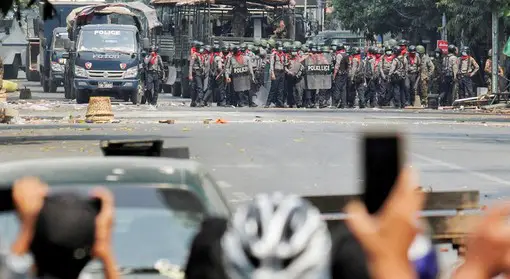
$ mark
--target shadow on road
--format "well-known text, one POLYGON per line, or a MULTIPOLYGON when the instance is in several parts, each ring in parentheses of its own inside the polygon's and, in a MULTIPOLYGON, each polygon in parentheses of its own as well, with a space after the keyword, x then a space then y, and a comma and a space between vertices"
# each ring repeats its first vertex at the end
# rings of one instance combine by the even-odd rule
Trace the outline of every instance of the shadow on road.
POLYGON ((185 139, 190 137, 184 136, 167 136, 163 137, 159 135, 94 135, 96 134, 88 135, 78 135, 64 135, 42 136, 6 136, 0 137, 0 145, 12 145, 35 144, 42 144, 51 142, 62 141, 90 141, 113 140, 139 140, 170 139, 185 139))

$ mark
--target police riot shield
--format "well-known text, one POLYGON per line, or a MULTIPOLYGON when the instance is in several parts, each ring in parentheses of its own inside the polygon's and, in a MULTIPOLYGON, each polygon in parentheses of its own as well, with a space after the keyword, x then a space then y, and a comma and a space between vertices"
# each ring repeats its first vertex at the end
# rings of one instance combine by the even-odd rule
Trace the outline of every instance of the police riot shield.
POLYGON ((241 92, 250 90, 251 86, 251 77, 249 69, 249 66, 247 62, 248 58, 243 56, 243 61, 239 61, 234 57, 231 58, 232 68, 231 76, 234 92, 241 92))
POLYGON ((306 79, 307 89, 311 90, 322 89, 331 89, 332 85, 331 71, 332 72, 331 62, 328 58, 321 54, 313 54, 305 60, 305 65, 306 79))
POLYGON ((304 68, 305 68, 303 64, 297 61, 292 61, 290 64, 289 70, 298 81, 301 77, 303 77, 304 72, 304 68))

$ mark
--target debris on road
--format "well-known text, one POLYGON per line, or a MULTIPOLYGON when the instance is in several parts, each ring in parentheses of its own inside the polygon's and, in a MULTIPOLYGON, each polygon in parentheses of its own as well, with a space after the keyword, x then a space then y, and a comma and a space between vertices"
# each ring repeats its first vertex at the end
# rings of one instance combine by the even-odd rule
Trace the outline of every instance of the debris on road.
POLYGON ((16 110, 11 108, 6 104, 8 103, 3 103, 1 104, 0 105, 0 123, 9 124, 16 124, 21 122, 21 120, 19 116, 19 112, 16 110))
POLYGON ((171 120, 160 120, 159 123, 166 124, 175 124, 175 120, 169 119, 171 120))
POLYGON ((114 115, 112 109, 111 101, 109 97, 90 97, 89 104, 87 108, 86 118, 86 122, 91 123, 109 123, 113 121, 114 115))
POLYGON ((25 88, 20 90, 19 100, 20 99, 32 99, 32 94, 30 89, 26 88, 26 85, 25 88))
POLYGON ((3 80, 2 84, 2 88, 4 88, 5 89, 7 93, 14 92, 18 90, 18 84, 14 82, 6 80, 3 80))
POLYGON ((227 122, 227 121, 221 118, 218 118, 216 121, 217 124, 226 124, 227 122))

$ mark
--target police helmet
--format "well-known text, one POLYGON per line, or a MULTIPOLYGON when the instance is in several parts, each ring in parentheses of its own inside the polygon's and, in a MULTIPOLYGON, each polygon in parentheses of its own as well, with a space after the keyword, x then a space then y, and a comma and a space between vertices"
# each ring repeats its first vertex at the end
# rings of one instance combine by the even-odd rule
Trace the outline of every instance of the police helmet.
POLYGON ((276 41, 275 43, 275 47, 278 48, 283 47, 283 45, 281 41, 276 41))
POLYGON ((265 49, 267 47, 268 43, 269 42, 265 39, 261 39, 260 42, 260 46, 264 47, 265 49))
POLYGON ((224 45, 221 47, 221 52, 223 52, 225 54, 229 52, 229 50, 228 46, 224 45))
POLYGON ((327 46, 322 46, 321 49, 322 52, 325 53, 329 53, 330 52, 330 48, 327 46))
POLYGON ((197 47, 198 46, 198 42, 199 41, 196 40, 192 41, 191 46, 193 47, 197 47))
POLYGON ((253 45, 257 46, 261 46, 261 40, 257 38, 255 39, 254 40, 253 45))
POLYGON ((471 52, 470 51, 469 47, 465 46, 461 48, 461 51, 462 55, 467 55, 471 52))
POLYGON ((350 52, 353 54, 361 54, 361 52, 360 48, 356 47, 353 47, 350 52))
POLYGON ((236 52, 240 51, 240 47, 237 45, 233 45, 232 47, 232 51, 235 52, 236 52))
POLYGON ((372 46, 371 45, 368 49, 368 53, 371 54, 375 54, 376 52, 376 48, 372 46))
POLYGON ((310 51, 309 50, 309 47, 306 45, 302 45, 301 47, 301 51, 306 52, 310 51))
POLYGON ((346 48, 344 44, 340 42, 338 45, 338 50, 345 50, 346 48))
POLYGON ((299 50, 299 48, 295 46, 294 45, 291 49, 291 54, 296 55, 299 50))
POLYGON ((301 42, 297 41, 296 40, 293 44, 295 47, 300 48, 301 48, 302 44, 301 42))
POLYGON ((425 47, 423 45, 419 45, 415 47, 417 48, 416 49, 419 54, 425 54, 425 47))
POLYGON ((204 48, 205 51, 210 52, 212 51, 212 47, 209 45, 205 45, 204 48))
POLYGON ((248 47, 246 43, 242 43, 239 47, 240 50, 243 51, 243 52, 247 50, 247 46, 248 47))
POLYGON ((205 46, 204 45, 204 43, 200 41, 197 41, 197 42, 196 46, 199 47, 205 46))
POLYGON ((228 47, 228 51, 233 51, 234 45, 235 44, 229 44, 228 47))
POLYGON ((406 40, 405 39, 401 39, 403 40, 400 40, 398 45, 401 46, 407 46, 408 44, 406 40))
POLYGON ((455 45, 452 44, 448 46, 448 53, 456 53, 457 49, 455 45))
POLYGON ((392 49, 393 53, 396 54, 400 54, 401 52, 400 48, 398 46, 394 46, 392 49))
POLYGON ((391 46, 387 45, 385 48, 385 50, 384 50, 386 55, 392 55, 393 53, 393 48, 391 46))
POLYGON ((377 54, 383 55, 385 51, 383 48, 377 48, 377 54))
POLYGON ((277 47, 276 44, 277 44, 275 40, 273 39, 269 39, 267 42, 267 44, 271 47, 277 47))
POLYGON ((442 53, 442 50, 438 48, 436 48, 434 52, 438 53, 442 53))
POLYGON ((219 52, 220 51, 220 47, 219 44, 214 44, 213 47, 213 51, 215 52, 219 52))
POLYGON ((409 45, 408 51, 411 53, 416 53, 417 49, 416 46, 412 45, 410 47, 409 45))

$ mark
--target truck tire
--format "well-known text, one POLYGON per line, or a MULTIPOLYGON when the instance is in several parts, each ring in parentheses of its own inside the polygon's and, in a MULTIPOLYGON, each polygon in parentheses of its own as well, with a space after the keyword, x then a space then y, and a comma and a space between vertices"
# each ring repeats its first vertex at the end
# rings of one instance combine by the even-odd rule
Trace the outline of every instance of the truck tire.
POLYGON ((40 80, 39 72, 37 71, 28 71, 27 75, 25 76, 27 76, 27 80, 33 82, 41 81, 40 80))
POLYGON ((19 66, 15 63, 16 64, 8 65, 4 65, 4 79, 9 80, 16 79, 18 78, 19 66))
POLYGON ((190 98, 191 96, 191 89, 192 91, 191 82, 188 80, 182 80, 181 83, 181 93, 182 93, 181 97, 186 98, 190 98))
POLYGON ((58 92, 57 91, 57 86, 56 82, 50 80, 49 83, 49 92, 54 93, 58 92))
POLYGON ((43 82, 42 86, 43 88, 43 92, 47 93, 50 92, 50 86, 49 82, 50 82, 48 78, 44 75, 43 76, 43 82))
POLYGON ((84 90, 74 90, 76 94, 76 103, 78 104, 82 104, 89 103, 90 96, 89 92, 88 92, 84 90))
POLYGON ((172 84, 172 95, 175 97, 180 97, 182 93, 181 88, 181 83, 176 82, 176 84, 175 82, 173 86, 172 84))
POLYGON ((136 105, 141 103, 142 101, 142 97, 144 94, 144 87, 142 83, 140 81, 138 84, 137 90, 132 91, 131 94, 131 101, 133 105, 136 105))

